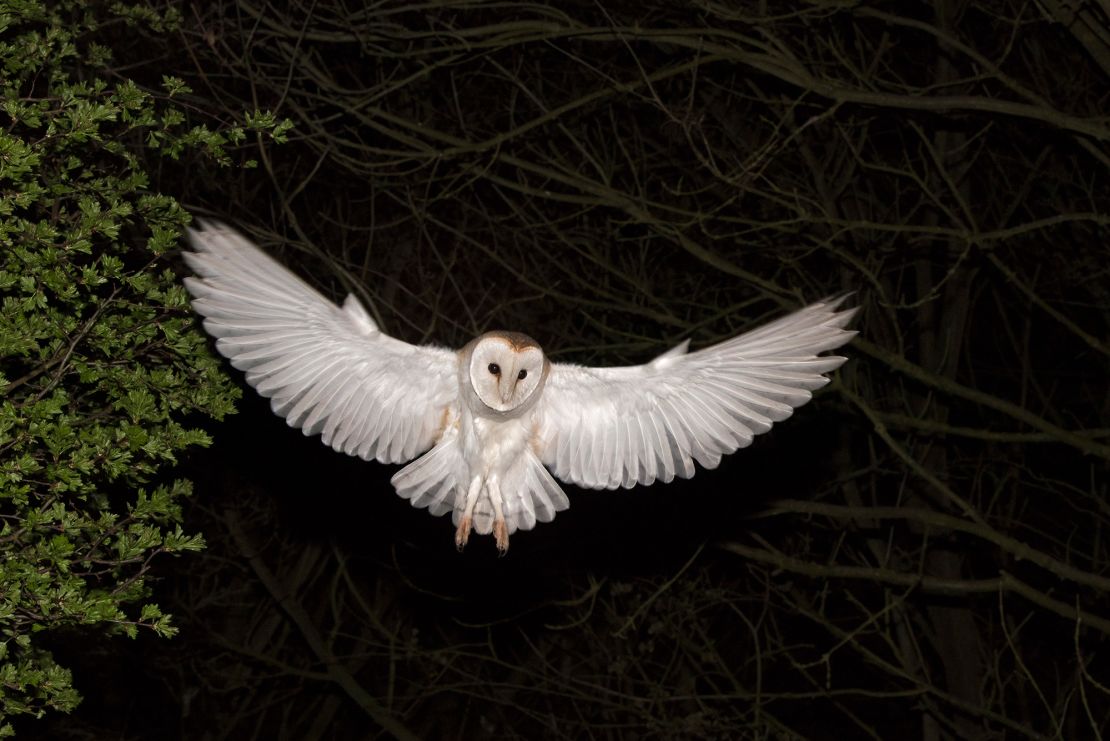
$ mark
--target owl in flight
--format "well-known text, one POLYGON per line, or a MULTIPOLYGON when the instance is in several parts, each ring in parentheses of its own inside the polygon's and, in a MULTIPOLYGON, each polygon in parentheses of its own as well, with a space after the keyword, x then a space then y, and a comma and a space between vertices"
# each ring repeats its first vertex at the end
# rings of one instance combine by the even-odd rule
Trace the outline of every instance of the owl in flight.
POLYGON ((288 423, 341 452, 387 463, 411 462, 391 478, 398 494, 437 516, 451 511, 460 551, 473 530, 494 536, 499 552, 507 551, 510 534, 550 520, 570 503, 554 477, 586 488, 611 489, 693 476, 695 460, 707 469, 793 413, 846 358, 817 354, 845 345, 856 333, 845 328, 856 311, 838 309, 843 299, 821 301, 714 346, 687 353, 688 340, 643 365, 599 368, 551 362, 534 339, 518 332, 490 331, 457 350, 409 344, 384 334, 353 294, 338 307, 230 227, 202 221, 187 233, 192 250, 184 258, 196 276, 184 280, 207 332, 216 338, 216 346, 288 423))

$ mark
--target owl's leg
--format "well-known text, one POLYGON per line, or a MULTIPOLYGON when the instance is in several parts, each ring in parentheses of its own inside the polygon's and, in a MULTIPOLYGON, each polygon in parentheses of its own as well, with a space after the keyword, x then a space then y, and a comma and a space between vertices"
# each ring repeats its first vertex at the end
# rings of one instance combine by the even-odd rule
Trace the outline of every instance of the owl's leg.
POLYGON ((472 527, 472 515, 480 492, 482 487, 482 480, 480 476, 475 476, 472 480, 467 492, 464 511, 457 528, 455 539, 456 546, 459 551, 462 551, 468 540, 472 527))
POLYGON ((509 545, 509 538, 507 526, 504 516, 502 498, 499 479, 494 475, 487 483, 490 500, 494 511, 494 518, 493 532, 498 550, 502 555, 507 552, 509 545))

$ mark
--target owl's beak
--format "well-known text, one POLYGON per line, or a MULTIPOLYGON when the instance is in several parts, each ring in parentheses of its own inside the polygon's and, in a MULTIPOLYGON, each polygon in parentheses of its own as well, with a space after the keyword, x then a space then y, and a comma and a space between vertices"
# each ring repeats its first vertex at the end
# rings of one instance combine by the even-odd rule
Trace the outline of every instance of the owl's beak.
POLYGON ((515 387, 515 380, 511 379, 507 379, 499 384, 499 395, 503 404, 507 405, 512 398, 515 387))

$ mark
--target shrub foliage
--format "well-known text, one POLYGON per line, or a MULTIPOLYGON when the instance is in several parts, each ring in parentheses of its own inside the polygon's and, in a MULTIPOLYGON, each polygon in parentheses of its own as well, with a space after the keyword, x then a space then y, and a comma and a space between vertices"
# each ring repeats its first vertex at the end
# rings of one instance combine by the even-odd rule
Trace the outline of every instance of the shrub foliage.
POLYGON ((187 308, 186 295, 162 255, 174 247, 189 217, 175 199, 151 189, 148 160, 197 150, 216 162, 229 162, 228 147, 247 136, 243 128, 188 127, 178 97, 189 92, 182 82, 166 76, 158 87, 145 87, 117 73, 111 41, 139 30, 165 34, 177 24, 177 15, 137 7, 79 2, 5 2, 0 5, 0 269, 0 573, 0 735, 12 733, 5 717, 74 708, 81 698, 68 669, 55 662, 46 643, 53 631, 83 627, 90 635, 137 634, 141 629, 171 637, 177 630, 150 596, 151 563, 160 555, 200 550, 205 541, 181 528, 181 500, 190 494, 190 483, 166 473, 181 451, 210 441, 196 425, 197 414, 219 418, 230 412, 238 392, 210 356, 187 308))

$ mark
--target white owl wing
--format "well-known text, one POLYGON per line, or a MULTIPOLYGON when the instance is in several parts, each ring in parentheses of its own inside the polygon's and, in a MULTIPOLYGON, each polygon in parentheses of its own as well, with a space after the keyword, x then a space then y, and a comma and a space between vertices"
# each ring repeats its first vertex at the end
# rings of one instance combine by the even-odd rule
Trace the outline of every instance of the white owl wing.
POLYGON ((844 329, 856 310, 836 310, 844 298, 819 302, 737 337, 687 355, 687 341, 642 366, 595 368, 553 363, 540 400, 539 434, 536 447, 541 459, 558 478, 589 488, 627 487, 694 475, 693 459, 710 470, 718 465, 722 456, 752 443, 753 436, 765 432, 811 398, 811 392, 829 381, 824 375, 845 363, 845 357, 817 355, 845 344, 857 333, 844 329))
POLYGON ((447 349, 408 344, 384 334, 353 295, 340 308, 235 231, 220 224, 198 222, 204 228, 187 232, 192 252, 185 252, 185 261, 198 276, 184 280, 207 332, 217 339, 216 346, 260 394, 271 399, 272 410, 308 435, 321 434, 323 442, 340 452, 389 463, 409 461, 432 446, 458 406, 457 354, 447 349))

